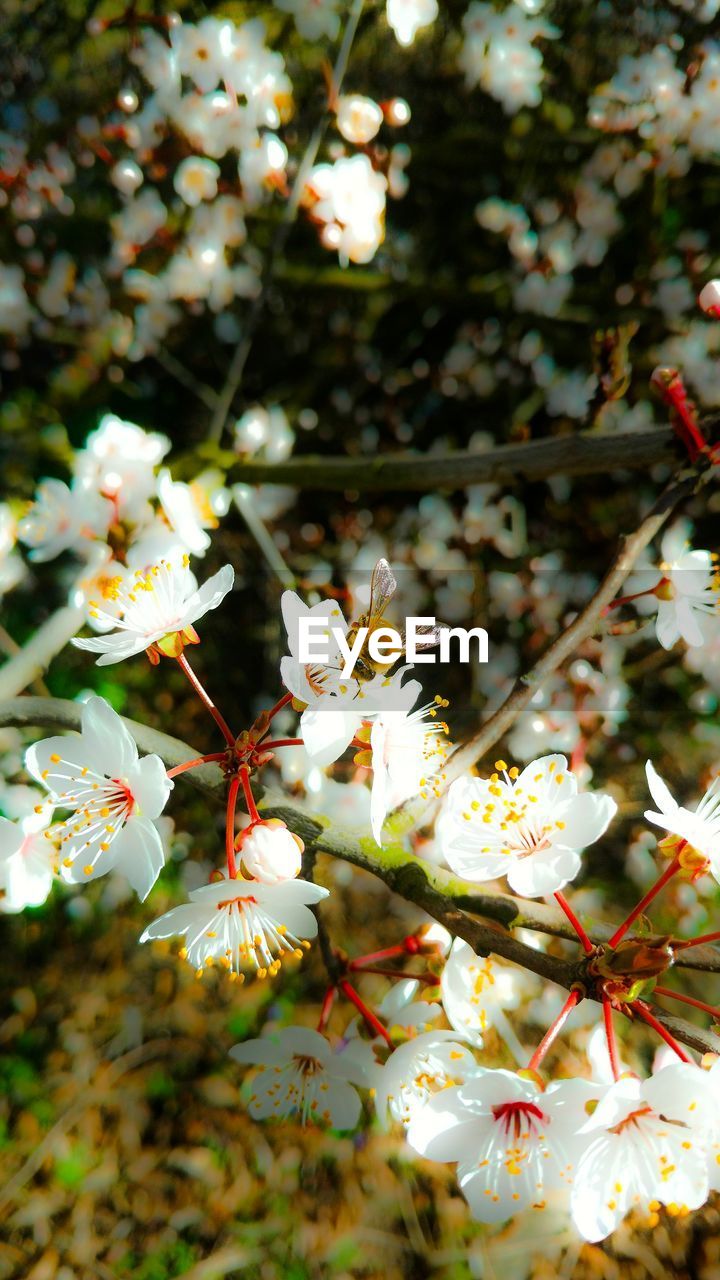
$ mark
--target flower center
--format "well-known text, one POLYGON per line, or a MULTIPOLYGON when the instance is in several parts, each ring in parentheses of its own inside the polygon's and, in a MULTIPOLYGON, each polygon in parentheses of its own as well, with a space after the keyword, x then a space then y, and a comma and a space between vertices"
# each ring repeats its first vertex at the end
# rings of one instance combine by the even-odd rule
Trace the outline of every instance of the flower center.
POLYGON ((494 1105, 492 1109, 493 1118, 503 1127, 506 1136, 510 1136, 512 1129, 512 1136, 516 1141, 528 1137, 536 1132, 537 1123, 546 1124, 548 1119, 537 1104, 529 1102, 515 1101, 494 1105))

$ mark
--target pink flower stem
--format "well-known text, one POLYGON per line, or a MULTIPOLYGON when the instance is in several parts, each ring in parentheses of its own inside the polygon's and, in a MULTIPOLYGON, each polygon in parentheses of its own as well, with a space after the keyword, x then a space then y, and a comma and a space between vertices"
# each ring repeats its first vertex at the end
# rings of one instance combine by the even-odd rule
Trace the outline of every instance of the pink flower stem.
POLYGON ((607 1044, 611 1067, 614 1080, 618 1080, 621 1074, 621 1070, 615 1030, 612 1015, 612 1006, 608 997, 603 997, 602 1001, 604 1022, 607 1044))
MULTIPOLYGON (((680 868, 680 861, 677 855, 655 883, 616 930, 608 942, 609 948, 615 948, 628 931, 637 918, 644 912, 646 908, 680 868)), ((686 843, 684 840, 678 848, 682 849, 686 843)))
POLYGON ((594 951, 594 946, 586 931, 563 894, 559 891, 554 894, 555 899, 568 919, 581 943, 586 954, 590 954, 594 951))
POLYGON ((563 1007, 545 1034, 532 1056, 527 1067, 527 1071, 537 1071, 545 1056, 573 1009, 578 1004, 581 993, 575 988, 570 993, 563 1007))
POLYGON ((327 1025, 337 993, 337 988, 335 984, 330 984, 326 990, 317 1025, 317 1031, 322 1033, 327 1025))
POLYGON ((673 990, 665 987, 656 985, 654 988, 654 994, 678 1001, 709 1014, 716 1019, 720 1019, 720 1009, 704 1002, 696 998, 673 990))
POLYGON ((237 869, 235 859, 235 816, 238 791, 240 786, 240 779, 236 777, 231 780, 228 791, 226 825, 226 853, 228 873, 229 878, 235 879, 237 875, 237 869))
POLYGON ((684 1063, 693 1063, 693 1059, 684 1051, 675 1039, 654 1016, 643 1002, 638 1000, 631 1003, 630 1008, 638 1014, 669 1046, 684 1063))
POLYGON ((181 669, 184 673, 195 691, 212 715, 221 730, 229 747, 234 747, 235 741, 235 736, 230 729, 222 715, 199 680, 183 652, 176 659, 181 669))
POLYGON ((355 1006, 361 1014, 367 1024, 377 1035, 381 1035, 392 1048, 394 1048, 393 1042, 387 1030, 374 1014, 366 1005, 354 987, 345 979, 340 979, 339 988, 343 993, 355 1006))
POLYGON ((239 772, 239 781, 242 785, 246 806, 252 825, 260 821, 260 816, 253 796, 249 778, 249 772, 246 766, 242 766, 239 772))
POLYGON ((168 778, 173 778, 191 769, 206 763, 214 762, 219 763, 227 759, 227 754, 223 752, 203 755, 178 765, 167 771, 168 778))
POLYGON ((259 749, 263 751, 282 747, 303 745, 303 738, 284 738, 286 739, 268 740, 262 741, 259 745, 259 749))

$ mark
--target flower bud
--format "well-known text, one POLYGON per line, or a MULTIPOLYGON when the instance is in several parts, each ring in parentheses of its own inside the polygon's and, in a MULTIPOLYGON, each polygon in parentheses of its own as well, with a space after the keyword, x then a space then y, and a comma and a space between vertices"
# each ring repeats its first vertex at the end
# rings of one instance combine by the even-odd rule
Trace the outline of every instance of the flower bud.
POLYGON ((302 841, 287 829, 284 823, 277 819, 254 823, 239 835, 238 846, 245 869, 249 875, 263 883, 272 884, 297 877, 301 868, 301 857, 304 846, 302 841))

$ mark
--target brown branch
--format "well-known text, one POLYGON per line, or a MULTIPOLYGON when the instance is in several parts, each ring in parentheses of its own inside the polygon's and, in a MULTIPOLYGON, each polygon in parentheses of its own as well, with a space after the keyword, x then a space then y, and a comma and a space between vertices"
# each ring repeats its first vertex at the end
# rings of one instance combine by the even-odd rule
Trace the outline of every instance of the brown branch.
POLYGON ((680 455, 671 427, 658 427, 648 431, 611 434, 580 433, 499 446, 481 452, 460 450, 433 454, 390 453, 367 457, 300 456, 276 463, 239 459, 234 452, 205 443, 176 463, 178 476, 195 474, 199 464, 211 464, 223 470, 227 484, 241 482, 249 484, 270 483, 289 485, 305 490, 342 491, 409 491, 420 492, 463 489, 468 485, 491 482, 506 484, 518 480, 539 481, 555 475, 582 476, 620 470, 645 470, 658 463, 677 466, 680 455))
MULTIPOLYGON (((679 504, 709 481, 717 472, 713 466, 706 466, 701 470, 687 468, 666 487, 634 533, 623 538, 616 556, 595 593, 569 626, 548 648, 529 673, 517 680, 511 693, 494 714, 471 738, 452 753, 444 770, 448 783, 466 772, 499 741, 529 704, 543 681, 560 667, 599 626, 603 610, 616 597, 642 551, 647 547, 679 504)), ((411 804, 406 810, 410 811, 417 807, 411 804)))
MULTIPOLYGON (((429 913, 455 935, 464 938, 479 953, 493 953, 567 989, 583 977, 583 958, 572 961, 532 948, 512 935, 511 929, 521 927, 575 941, 575 937, 563 915, 545 904, 486 889, 483 893, 474 885, 407 852, 401 845, 376 846, 374 841, 336 828, 288 801, 281 793, 268 792, 258 798, 264 816, 282 818, 306 843, 308 859, 323 854, 342 859, 381 878, 391 890, 429 913)), ((40 726, 52 729, 79 729, 82 703, 25 696, 0 704, 0 727, 40 726)), ((170 766, 193 759, 197 751, 179 740, 125 718, 124 722, 142 751, 156 752, 170 766)), ((720 1053, 720 1038, 653 1005, 653 1013, 680 1041, 702 1052, 720 1053)), ((218 766, 208 765, 190 771, 182 778, 222 802, 226 790, 218 766)), ((706 946, 677 954, 676 967, 720 972, 720 949, 706 946)), ((593 941, 605 942, 613 929, 605 924, 587 928, 593 941)))

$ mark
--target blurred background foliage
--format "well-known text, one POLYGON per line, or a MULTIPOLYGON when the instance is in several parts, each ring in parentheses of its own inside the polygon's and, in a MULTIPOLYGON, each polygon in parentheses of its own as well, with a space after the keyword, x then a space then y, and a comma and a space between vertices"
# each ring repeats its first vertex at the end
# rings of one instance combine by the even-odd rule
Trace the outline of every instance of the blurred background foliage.
MULTIPOLYGON (((350 1136, 257 1126, 246 1117, 227 1047, 271 1021, 312 1021, 325 984, 319 956, 279 983, 233 989, 212 978, 199 984, 173 959, 135 946, 148 910, 94 886, 86 912, 69 913, 61 892, 41 909, 2 921, 5 967, 0 1074, 0 1153, 8 1182, 1 1194, 0 1276, 25 1280, 221 1280, 280 1280, 562 1277, 632 1280, 665 1275, 710 1280, 720 1273, 720 1220, 713 1204, 691 1218, 625 1228, 603 1246, 579 1248, 552 1219, 542 1240, 536 1218, 489 1234, 471 1223, 450 1171, 412 1160, 401 1138, 374 1132, 350 1136)), ((576 419, 550 413, 524 373, 516 349, 531 328, 562 367, 591 369, 595 330, 635 321, 626 409, 646 399, 657 346, 679 328, 652 301, 652 267, 677 251, 683 229, 716 235, 720 173, 708 159, 677 178, 654 172, 623 204, 623 224, 600 265, 577 269, 572 297, 553 316, 523 314, 514 303, 510 257, 502 239, 477 226, 476 205, 494 196, 527 205, 547 197, 572 207, 578 171, 599 143, 586 121, 588 93, 615 73, 620 56, 649 51, 671 30, 690 49, 713 32, 685 9, 666 4, 554 0, 550 15, 564 36, 543 46, 546 75, 542 104, 508 116, 489 95, 466 89, 456 63, 464 5, 450 0, 409 54, 391 46, 381 6, 364 6, 346 86, 382 99, 405 97, 413 112, 401 140, 411 148, 408 193, 388 206, 388 237, 371 263, 341 268, 301 217, 274 267, 234 412, 260 402, 280 405, 298 430, 296 452, 341 455, 467 447, 479 431, 500 443, 578 431, 576 419), (459 337, 501 369, 485 394, 447 360, 459 337), (618 301, 618 285, 631 284, 630 301, 618 301)), ((433 502, 408 494, 300 493, 272 528, 299 585, 317 570, 338 588, 367 542, 413 567, 431 600, 426 544, 463 553, 472 576, 471 607, 482 618, 497 567, 527 587, 534 577, 565 602, 556 613, 490 617, 491 634, 514 647, 524 670, 601 573, 621 532, 630 529, 669 471, 662 466, 646 477, 622 472, 517 487, 527 525, 527 550, 502 559, 491 542, 469 543, 461 527, 438 533, 433 502)), ((67 478, 73 452, 108 410, 171 437, 174 462, 205 443, 210 413, 204 390, 219 391, 250 306, 239 299, 221 318, 190 304, 161 354, 130 364, 116 357, 109 334, 48 325, 23 344, 3 334, 0 470, 4 495, 20 509, 44 474, 67 478)), ((90 36, 87 21, 122 16, 120 3, 0 0, 0 129, 27 139, 31 155, 67 143, 79 117, 110 114, 120 85, 142 86, 128 59, 128 24, 90 36)), ((624 872, 627 839, 644 806, 642 763, 649 753, 687 788, 719 750, 716 698, 693 702, 703 681, 642 638, 629 659, 629 719, 588 746, 598 785, 623 778, 623 822, 588 860, 587 886, 631 898, 624 872)), ((238 575, 232 603, 207 620, 197 666, 232 723, 249 723, 259 706, 277 696, 279 586, 234 508, 215 536, 204 570, 231 561, 238 575)), ((90 686, 125 713, 210 750, 213 733, 177 673, 136 661, 101 672, 68 647, 45 677, 50 693, 69 698, 90 686)), ((271 47, 282 49, 295 92, 296 111, 282 133, 291 155, 298 156, 326 108, 325 45, 299 38, 291 18, 268 3, 176 4, 188 22, 216 12, 240 22, 260 16, 271 47)), ((118 199, 97 156, 76 176, 71 217, 50 211, 33 225, 40 261, 61 247, 89 270, 102 271, 118 199)), ((320 870, 339 884, 329 919, 335 942, 356 952, 377 945, 376 919, 411 927, 416 917, 361 873, 320 870)), ((63 600, 67 582, 54 564, 32 566, 31 577, 3 601, 3 627, 21 645, 63 600)), ((172 809, 178 831, 192 833, 194 858, 213 860, 222 844, 222 815, 191 791, 177 787, 172 809)), ((462 670, 445 673, 454 734, 473 727, 492 692, 462 670)), ((269 255, 283 207, 277 200, 249 215, 249 240, 262 259, 269 255)), ((181 887, 179 862, 152 893, 151 915, 175 903, 181 887)), ((690 504, 699 546, 711 545, 719 507, 690 504)), ((18 223, 8 214, 0 224, 0 261, 18 257, 18 223)), ((680 249, 693 286, 709 275, 711 255, 680 249)), ((110 279, 111 304, 121 316, 128 301, 110 279)), ((447 508, 459 518, 465 496, 448 494, 447 508)), ((168 10, 139 0, 137 18, 168 10)), ((701 910, 710 921, 718 902, 707 894, 701 910)))

